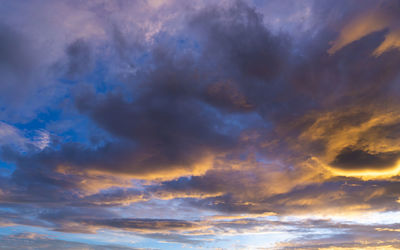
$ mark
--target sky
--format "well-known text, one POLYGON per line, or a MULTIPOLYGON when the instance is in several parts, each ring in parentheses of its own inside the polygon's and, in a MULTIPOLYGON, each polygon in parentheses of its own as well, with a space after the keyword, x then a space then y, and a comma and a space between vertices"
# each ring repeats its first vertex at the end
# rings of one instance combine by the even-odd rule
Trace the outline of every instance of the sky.
POLYGON ((333 249, 400 249, 400 0, 333 0, 198 0, 194 1, 176 0, 0 0, 0 249, 333 249))

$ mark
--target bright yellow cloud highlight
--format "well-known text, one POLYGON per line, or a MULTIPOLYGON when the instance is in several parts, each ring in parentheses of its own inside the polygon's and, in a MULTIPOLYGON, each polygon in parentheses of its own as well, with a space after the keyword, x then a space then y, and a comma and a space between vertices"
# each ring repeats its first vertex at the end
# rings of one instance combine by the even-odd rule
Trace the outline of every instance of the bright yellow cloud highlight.
POLYGON ((392 169, 384 170, 368 170, 370 169, 365 170, 361 170, 353 171, 355 170, 350 171, 340 170, 332 168, 330 168, 332 172, 336 175, 338 175, 350 177, 359 177, 366 180, 370 179, 383 178, 392 177, 398 175, 400 171, 400 165, 398 164, 397 166, 392 169))
POLYGON ((400 229, 386 228, 377 228, 374 230, 381 231, 385 231, 396 232, 400 232, 400 229))
POLYGON ((366 150, 373 152, 388 152, 400 150, 400 142, 397 140, 382 138, 378 135, 376 135, 370 131, 372 128, 382 126, 393 124, 400 122, 400 114, 393 112, 389 112, 381 113, 378 111, 372 113, 370 118, 360 122, 353 121, 353 124, 347 124, 343 121, 351 120, 352 119, 357 120, 357 117, 361 111, 357 110, 344 113, 346 112, 332 112, 324 114, 318 117, 311 127, 303 133, 300 137, 301 140, 310 140, 315 141, 322 140, 326 141, 326 148, 327 154, 325 158, 326 162, 331 162, 334 158, 343 148, 358 144, 366 150))
POLYGON ((356 177, 366 180, 376 179, 387 178, 395 176, 399 174, 400 172, 400 161, 398 161, 396 165, 392 168, 380 170, 365 169, 355 170, 346 170, 335 168, 324 163, 316 157, 312 157, 312 160, 316 162, 323 167, 328 170, 335 176, 356 177))
POLYGON ((391 132, 400 126, 400 114, 395 111, 383 110, 376 107, 363 107, 363 109, 345 110, 341 110, 320 114, 311 114, 309 119, 314 122, 299 136, 300 143, 293 144, 294 150, 307 150, 312 152, 314 149, 309 149, 303 145, 315 145, 316 150, 311 156, 307 162, 307 164, 315 166, 321 173, 325 173, 321 169, 327 170, 329 176, 337 176, 358 177, 363 179, 367 179, 385 178, 395 176, 400 173, 400 159, 394 158, 394 165, 387 165, 376 163, 376 166, 366 164, 364 168, 362 165, 363 157, 359 163, 354 159, 354 167, 350 164, 347 168, 334 165, 338 158, 345 149, 363 152, 367 155, 376 156, 375 159, 381 155, 396 155, 400 150, 400 142, 397 137, 391 136, 391 132), (318 145, 323 145, 323 150, 319 150, 322 146, 318 145))

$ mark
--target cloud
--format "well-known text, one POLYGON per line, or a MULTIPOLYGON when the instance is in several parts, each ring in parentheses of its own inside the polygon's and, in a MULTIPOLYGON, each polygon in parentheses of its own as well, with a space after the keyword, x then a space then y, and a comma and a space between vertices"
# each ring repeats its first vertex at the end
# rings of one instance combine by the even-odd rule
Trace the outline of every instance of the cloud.
POLYGON ((19 129, 18 128, 4 122, 0 122, 0 146, 5 147, 9 147, 13 148, 18 151, 24 152, 36 149, 42 150, 47 147, 50 143, 50 136, 48 131, 44 130, 35 130, 28 133, 19 129))
POLYGON ((142 232, 152 232, 152 233, 160 231, 163 232, 167 231, 167 232, 184 230, 186 231, 191 230, 198 227, 195 223, 191 222, 176 220, 151 219, 108 219, 106 220, 100 220, 90 221, 84 222, 90 225, 104 226, 108 227, 121 228, 127 230, 132 230, 142 232))
MULTIPOLYGON (((398 234, 394 233, 386 233, 380 234, 380 231, 376 229, 373 225, 335 223, 331 221, 310 221, 311 228, 316 228, 330 230, 334 230, 330 236, 323 236, 311 233, 306 237, 302 236, 288 242, 281 242, 276 245, 277 249, 311 249, 315 248, 322 249, 377 249, 395 249, 399 247, 398 234)), ((396 227, 395 223, 393 226, 396 227)))
POLYGON ((2 146, 9 145, 13 145, 21 149, 25 148, 28 141, 22 134, 18 129, 6 123, 2 122, 0 124, 0 143, 2 146))
POLYGON ((398 40, 399 31, 398 14, 399 4, 393 1, 387 1, 372 5, 370 9, 365 10, 358 14, 347 23, 344 26, 340 32, 339 36, 336 40, 332 42, 332 46, 328 51, 331 55, 349 44, 362 38, 372 33, 386 29, 388 31, 383 42, 374 50, 373 55, 378 56, 385 52, 399 47, 398 40))
POLYGON ((93 67, 92 64, 92 53, 90 48, 88 44, 83 40, 79 39, 71 44, 66 48, 66 52, 68 59, 66 70, 66 75, 70 77, 81 75, 86 72, 90 72, 93 67))
MULTIPOLYGON (((211 168, 215 157, 223 154, 236 147, 239 134, 243 128, 226 120, 230 113, 225 114, 220 112, 219 108, 232 112, 244 111, 253 107, 247 100, 243 86, 225 85, 233 91, 225 97, 221 97, 220 85, 207 75, 208 67, 203 68, 205 58, 197 61, 194 57, 195 51, 191 53, 177 53, 178 56, 173 56, 171 46, 160 44, 151 51, 152 61, 155 69, 137 69, 136 80, 132 81, 133 91, 125 94, 120 92, 101 95, 88 91, 82 91, 76 100, 78 110, 89 117, 97 124, 113 135, 127 141, 123 147, 111 143, 101 149, 92 150, 88 149, 84 154, 79 153, 80 149, 72 147, 64 147, 65 151, 59 154, 68 155, 68 151, 76 151, 74 160, 68 158, 64 164, 72 168, 76 165, 95 170, 129 173, 133 176, 174 178, 191 173, 200 174, 211 168), (79 158, 86 158, 81 164, 79 158), (106 162, 112 162, 112 169, 106 162), (206 73, 201 77, 199 71, 206 73), (226 100, 221 102, 221 98, 226 100)), ((223 29, 224 37, 220 37, 213 41, 223 40, 230 36, 241 38, 237 32, 239 28, 253 37, 255 30, 258 35, 251 39, 257 42, 258 38, 274 47, 281 49, 279 37, 275 37, 262 26, 261 19, 255 11, 239 3, 226 11, 213 12, 207 9, 195 17, 191 23, 195 29, 215 32, 211 29, 223 29), (229 26, 220 25, 225 22, 221 17, 232 15, 243 16, 243 20, 239 22, 235 19, 228 19, 229 26), (197 21, 204 18, 216 20, 201 26, 197 21), (237 29, 231 28, 237 25, 237 29)), ((225 55, 232 55, 231 50, 243 49, 245 57, 241 56, 233 61, 229 58, 221 57, 221 63, 235 63, 239 69, 243 68, 243 75, 247 77, 268 77, 252 71, 253 66, 240 61, 246 57, 260 56, 259 61, 272 60, 270 65, 274 65, 278 52, 272 50, 259 55, 251 44, 239 47, 240 43, 224 52, 225 55)), ((214 46, 222 46, 208 44, 205 48, 211 54, 214 46)))
MULTIPOLYGON (((275 204, 267 207, 265 201, 286 193, 298 195, 294 190, 306 190, 308 186, 319 185, 333 177, 347 175, 337 170, 357 170, 379 169, 392 169, 396 160, 397 142, 388 136, 396 131, 397 114, 384 108, 398 106, 391 98, 381 106, 377 104, 389 95, 396 78, 395 67, 398 63, 396 55, 386 54, 380 58, 370 57, 365 53, 373 50, 385 33, 378 33, 364 37, 351 48, 331 56, 326 54, 327 43, 312 50, 305 48, 301 56, 294 52, 289 35, 272 33, 264 24, 262 15, 244 3, 237 2, 226 6, 206 7, 189 15, 186 29, 191 31, 187 40, 193 39, 199 43, 198 47, 180 51, 173 43, 155 41, 148 49, 145 65, 137 64, 134 75, 125 79, 125 88, 112 90, 87 89, 80 85, 75 88, 74 102, 80 114, 109 134, 110 141, 96 147, 82 143, 66 143, 36 154, 16 156, 17 168, 13 175, 13 181, 28 187, 34 183, 37 190, 47 190, 52 186, 55 196, 67 190, 76 194, 101 198, 95 194, 111 187, 130 187, 129 179, 136 178, 157 181, 168 180, 152 190, 160 198, 208 198, 203 202, 215 199, 216 208, 260 212, 275 210, 275 204), (348 148, 358 154, 358 158, 348 157, 348 148), (364 158, 375 159, 376 164, 370 161, 365 165, 364 158), (367 106, 366 95, 373 104, 367 106), (269 160, 274 164, 259 164, 269 160), (258 159, 248 160, 256 154, 258 159), (336 88, 332 87, 332 82, 337 82, 336 88), (369 72, 368 77, 360 72, 369 72)), ((88 71, 94 45, 89 40, 77 39, 66 45, 66 62, 74 72, 88 71)), ((127 44, 119 27, 113 45, 120 55, 132 52, 135 43, 127 44)), ((324 43, 324 32, 316 34, 315 44, 324 43)), ((109 204, 125 204, 115 192, 115 202, 110 199, 109 204)), ((125 202, 135 202, 137 196, 133 195, 125 202)))
POLYGON ((343 169, 357 169, 361 168, 370 169, 383 169, 393 167, 397 162, 399 156, 397 152, 392 152, 373 154, 360 150, 353 150, 350 148, 344 148, 335 158, 335 159, 331 164, 336 167, 343 169))
POLYGON ((1 236, 2 244, 3 249, 13 249, 17 248, 34 249, 56 249, 54 248, 61 249, 104 249, 121 250, 136 249, 134 248, 126 247, 111 245, 101 245, 89 244, 67 241, 56 239, 46 237, 35 234, 19 234, 17 235, 1 236))
MULTIPOLYGON (((287 233, 298 237, 280 245, 288 248, 371 247, 396 246, 397 225, 362 225, 310 220, 290 221, 291 217, 357 215, 361 213, 399 211, 399 198, 400 116, 398 110, 400 52, 397 48, 398 4, 388 1, 381 5, 368 0, 362 7, 357 1, 294 1, 263 3, 241 1, 214 3, 203 0, 190 5, 184 1, 152 2, 138 1, 50 2, 36 2, 39 14, 31 13, 30 8, 14 3, 6 6, 14 15, 6 15, 7 25, 0 27, 0 61, 5 99, 0 102, 0 142, 3 160, 15 166, 9 174, 0 176, 0 201, 5 225, 34 225, 58 232, 97 234, 102 230, 123 232, 159 241, 201 244, 247 233, 287 233), (324 238, 317 232, 325 230, 330 233, 324 238)), ((62 244, 48 239, 24 239, 13 237, 20 242, 62 244)))
MULTIPOLYGON (((102 92, 96 89, 91 92, 77 86, 76 106, 80 113, 110 134, 112 141, 96 148, 78 143, 67 143, 55 149, 51 149, 36 155, 21 156, 16 160, 20 167, 14 174, 28 178, 26 173, 31 173, 30 165, 40 166, 42 173, 36 177, 45 176, 54 182, 66 179, 69 174, 78 179, 89 178, 90 174, 104 175, 117 174, 126 174, 133 178, 155 179, 159 178, 172 179, 187 175, 211 177, 207 171, 217 167, 217 158, 227 159, 242 149, 261 154, 263 158, 276 160, 285 167, 265 170, 236 171, 238 181, 245 183, 253 171, 259 171, 262 175, 257 182, 274 181, 266 176, 268 171, 278 178, 288 174, 289 164, 300 174, 297 183, 281 189, 274 185, 263 187, 269 193, 288 192, 297 185, 308 185, 312 176, 324 175, 316 183, 327 176, 324 166, 333 167, 346 165, 340 152, 350 147, 356 152, 362 151, 378 157, 396 151, 395 145, 375 146, 381 143, 373 143, 379 136, 368 138, 367 134, 378 126, 395 126, 396 121, 382 108, 365 106, 365 96, 372 96, 373 103, 378 103, 390 92, 378 89, 391 87, 396 75, 394 69, 398 62, 395 56, 387 54, 382 59, 365 57, 365 52, 371 51, 384 34, 375 34, 363 38, 345 53, 336 53, 332 56, 326 55, 326 44, 313 51, 305 49, 302 57, 292 52, 293 48, 288 35, 271 33, 264 24, 262 15, 244 3, 239 2, 226 6, 206 7, 188 17, 189 39, 197 39, 200 48, 180 52, 169 43, 155 42, 150 49, 147 63, 153 67, 140 67, 135 70, 135 77, 125 78, 127 89, 102 92), (312 157, 318 159, 324 169, 313 173, 315 167, 306 167, 312 157), (242 135, 252 132, 263 135, 244 144, 242 135), (337 82, 337 91, 331 86, 331 82, 337 82), (369 62, 359 68, 360 61, 369 62), (349 70, 342 70, 340 65, 345 65, 349 70), (388 69, 384 75, 380 73, 384 68, 388 69), (367 77, 359 72, 370 72, 367 77), (307 183, 299 184, 306 179, 307 183)), ((87 71, 93 44, 88 40, 76 39, 66 45, 68 68, 75 72, 87 71)), ((132 46, 127 46, 121 37, 114 45, 118 51, 129 53, 132 46)), ((323 42, 322 33, 316 36, 315 43, 323 42)), ((224 170, 217 170, 218 178, 224 175, 224 170)), ((395 103, 387 104, 396 108, 395 103)), ((389 139, 385 143, 395 143, 389 139)))
MULTIPOLYGON (((32 65, 31 59, 28 55, 29 53, 25 47, 27 41, 23 37, 23 36, 11 28, 1 23, 0 31, 1 29, 0 46, 1 51, 0 64, 1 70, 3 73, 2 86, 7 86, 11 87, 9 83, 6 83, 11 80, 6 78, 7 76, 11 78, 13 77, 17 78, 21 77, 23 79, 22 73, 28 74, 31 69, 32 65)), ((19 82, 19 84, 23 84, 23 82, 19 82)))

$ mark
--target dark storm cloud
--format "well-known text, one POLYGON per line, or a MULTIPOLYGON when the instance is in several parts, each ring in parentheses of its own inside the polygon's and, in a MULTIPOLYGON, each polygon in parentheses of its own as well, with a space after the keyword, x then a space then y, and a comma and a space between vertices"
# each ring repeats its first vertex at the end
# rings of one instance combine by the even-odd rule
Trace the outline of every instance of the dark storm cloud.
POLYGON ((344 148, 335 158, 335 159, 331 164, 335 167, 347 170, 358 169, 382 169, 389 168, 393 167, 396 163, 400 155, 400 152, 390 152, 373 154, 373 153, 366 152, 362 150, 354 150, 350 148, 344 148))
POLYGON ((289 73, 291 61, 295 60, 291 41, 285 33, 273 34, 263 22, 263 15, 256 10, 242 2, 236 2, 228 8, 217 8, 209 7, 204 9, 192 19, 190 23, 191 31, 196 33, 195 36, 200 42, 203 64, 211 68, 211 72, 216 72, 223 82, 210 86, 208 100, 213 104, 225 109, 227 104, 234 108, 243 110, 258 112, 264 119, 284 115, 288 112, 292 112, 288 107, 295 109, 305 107, 298 104, 303 97, 295 95, 287 96, 291 89, 289 82, 284 80, 283 75, 289 73), (219 89, 224 89, 224 95, 217 93, 223 93, 219 89), (212 93, 216 93, 218 95, 213 98, 212 93))
POLYGON ((89 44, 82 39, 78 39, 67 47, 66 50, 67 58, 68 58, 66 71, 66 75, 71 78, 79 76, 85 73, 90 71, 93 66, 92 63, 92 52, 89 44))
POLYGON ((247 77, 263 80, 271 80, 281 72, 287 58, 289 42, 284 36, 277 36, 270 33, 263 23, 263 16, 253 8, 239 1, 232 5, 232 7, 226 9, 209 7, 202 11, 192 19, 190 24, 199 34, 199 40, 204 41, 203 56, 211 60, 211 65, 215 66, 220 70, 230 74, 237 71, 247 77), (223 63, 221 64, 212 65, 215 63, 223 63))
MULTIPOLYGON (((261 81, 268 80, 277 75, 286 56, 280 53, 285 50, 286 43, 283 38, 272 35, 263 25, 261 16, 244 4, 236 4, 227 11, 206 9, 193 19, 191 24, 195 32, 200 32, 203 37, 211 37, 210 41, 205 41, 206 47, 200 48, 203 58, 197 59, 191 54, 180 53, 171 48, 158 47, 153 52, 154 70, 137 71, 138 79, 144 79, 130 83, 134 88, 131 101, 123 95, 108 94, 102 97, 84 93, 77 101, 77 107, 82 113, 86 114, 102 127, 116 136, 131 140, 137 145, 131 153, 135 159, 125 171, 130 172, 141 172, 172 168, 177 165, 189 166, 206 157, 212 152, 214 154, 223 153, 235 147, 240 130, 233 125, 224 121, 224 112, 251 111, 257 103, 248 100, 242 86, 230 81, 231 73, 239 69, 243 77, 256 78, 261 81), (210 72, 214 63, 221 70, 210 72), (217 48, 225 48, 216 54, 217 48)), ((250 90, 255 93, 260 89, 250 90)), ((268 83, 258 83, 263 85, 268 83)))
POLYGON ((80 109, 88 114, 97 122, 115 135, 132 140, 137 146, 137 150, 133 149, 130 154, 134 160, 129 168, 125 169, 126 172, 146 172, 159 169, 177 166, 190 166, 194 161, 200 160, 212 151, 219 152, 233 144, 235 135, 227 135, 217 129, 219 123, 223 128, 223 122, 217 118, 218 113, 195 100, 186 97, 174 96, 174 87, 163 91, 171 91, 170 95, 157 89, 151 90, 132 103, 127 102, 116 96, 111 96, 99 101, 85 97, 79 104, 80 109))

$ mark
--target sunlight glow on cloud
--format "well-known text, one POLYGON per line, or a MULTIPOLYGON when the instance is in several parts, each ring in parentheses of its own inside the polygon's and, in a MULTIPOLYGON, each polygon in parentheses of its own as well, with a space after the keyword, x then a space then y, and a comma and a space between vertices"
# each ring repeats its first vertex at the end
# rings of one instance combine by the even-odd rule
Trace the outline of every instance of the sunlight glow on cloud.
POLYGON ((345 46, 374 32, 386 29, 388 30, 383 42, 374 50, 373 55, 378 56, 387 51, 392 49, 396 49, 400 48, 400 34, 399 21, 396 16, 397 14, 394 12, 396 8, 396 3, 389 1, 381 1, 379 5, 379 0, 376 5, 372 10, 368 10, 352 19, 342 29, 338 38, 332 42, 332 46, 328 51, 329 54, 333 54, 345 46))

